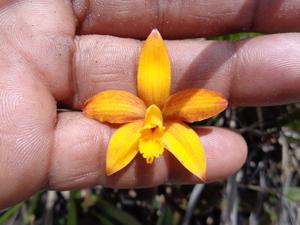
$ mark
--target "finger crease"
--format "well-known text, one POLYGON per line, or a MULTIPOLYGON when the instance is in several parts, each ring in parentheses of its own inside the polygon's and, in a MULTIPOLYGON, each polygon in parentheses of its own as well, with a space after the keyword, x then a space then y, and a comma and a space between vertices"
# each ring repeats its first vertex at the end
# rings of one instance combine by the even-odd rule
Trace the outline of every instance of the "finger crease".
POLYGON ((252 11, 250 22, 248 29, 251 31, 256 27, 256 21, 257 13, 259 5, 260 0, 254 0, 253 2, 253 6, 251 11, 252 11))
POLYGON ((236 77, 240 76, 239 73, 238 69, 238 65, 239 53, 237 43, 239 42, 227 42, 232 52, 232 56, 230 59, 230 67, 229 71, 230 79, 227 96, 229 97, 227 97, 230 103, 231 100, 232 90, 233 90, 235 83, 234 81, 236 77))
POLYGON ((76 68, 77 62, 76 64, 77 59, 77 55, 79 51, 78 52, 79 46, 79 42, 80 40, 75 35, 73 42, 74 42, 73 47, 74 45, 73 50, 70 57, 71 69, 70 81, 70 85, 72 92, 72 96, 70 105, 71 104, 73 104, 73 103, 78 101, 76 101, 78 98, 78 89, 77 72, 76 68))
POLYGON ((76 34, 79 34, 82 28, 83 23, 85 22, 87 18, 90 14, 90 4, 91 6, 90 0, 73 0, 71 1, 72 5, 73 12, 77 20, 76 30, 76 34))

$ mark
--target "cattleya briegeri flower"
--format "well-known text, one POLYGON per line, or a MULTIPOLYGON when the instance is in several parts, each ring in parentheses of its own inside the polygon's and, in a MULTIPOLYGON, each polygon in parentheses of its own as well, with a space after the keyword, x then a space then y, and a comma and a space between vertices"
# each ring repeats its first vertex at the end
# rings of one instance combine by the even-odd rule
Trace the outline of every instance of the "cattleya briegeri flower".
POLYGON ((186 169, 199 178, 204 181, 206 176, 206 161, 205 152, 198 136, 193 129, 188 126, 184 122, 190 123, 203 120, 213 116, 223 111, 227 106, 227 100, 223 98, 221 94, 207 89, 188 89, 180 91, 170 96, 171 78, 171 67, 167 49, 161 36, 158 30, 154 29, 146 40, 141 50, 139 61, 137 77, 137 89, 138 97, 128 91, 120 90, 110 90, 104 91, 93 96, 86 101, 83 106, 83 111, 85 115, 96 120, 113 124, 124 124, 114 132, 110 140, 107 151, 106 166, 106 174, 111 175, 122 169, 130 163, 139 152, 147 163, 151 164, 155 159, 163 154, 164 150, 167 150, 177 158, 186 169))

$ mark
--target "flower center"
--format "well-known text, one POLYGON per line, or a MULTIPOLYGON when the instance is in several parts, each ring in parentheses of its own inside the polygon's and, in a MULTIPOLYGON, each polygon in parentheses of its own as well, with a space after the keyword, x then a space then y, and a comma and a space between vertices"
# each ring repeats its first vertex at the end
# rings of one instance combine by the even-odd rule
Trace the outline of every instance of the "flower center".
POLYGON ((152 163, 154 159, 158 157, 162 154, 164 150, 164 146, 162 144, 160 140, 164 132, 165 128, 163 125, 163 119, 161 111, 156 105, 152 105, 147 108, 145 116, 144 125, 140 132, 141 132, 141 137, 139 141, 139 151, 146 160, 148 164, 152 163))

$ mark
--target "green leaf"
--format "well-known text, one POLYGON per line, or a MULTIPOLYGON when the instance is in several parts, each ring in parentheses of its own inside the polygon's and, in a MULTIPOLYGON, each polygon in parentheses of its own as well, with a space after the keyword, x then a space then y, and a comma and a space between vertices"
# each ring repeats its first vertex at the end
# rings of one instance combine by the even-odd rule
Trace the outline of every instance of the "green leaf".
POLYGON ((37 209, 38 205, 39 198, 41 198, 40 193, 38 194, 36 194, 33 196, 28 200, 27 209, 27 215, 25 224, 27 225, 32 224, 34 224, 35 214, 35 210, 37 209))
POLYGON ((260 33, 250 32, 239 32, 241 33, 236 33, 224 35, 210 37, 207 39, 212 40, 219 40, 236 41, 241 40, 243 39, 255 37, 261 35, 260 33))
POLYGON ((276 209, 274 209, 269 206, 267 205, 269 204, 265 204, 264 207, 264 211, 265 209, 266 213, 268 213, 272 224, 276 224, 275 223, 278 218, 278 215, 276 211, 274 210, 276 209))
POLYGON ((99 214, 95 211, 91 211, 90 214, 96 217, 99 221, 101 225, 115 225, 114 223, 104 216, 99 214))
POLYGON ((22 205, 22 203, 20 203, 16 205, 11 208, 2 215, 0 217, 0 224, 2 224, 16 213, 18 212, 22 205))
POLYGON ((300 130, 300 119, 295 119, 291 121, 286 125, 291 128, 291 129, 300 130))
POLYGON ((298 187, 290 187, 287 192, 287 195, 288 199, 292 200, 290 201, 300 202, 300 188, 298 187))
POLYGON ((173 219, 173 215, 171 209, 168 207, 164 207, 163 209, 162 207, 161 213, 157 221, 156 225, 168 225, 172 224, 173 219))
POLYGON ((70 197, 69 199, 67 209, 68 207, 67 224, 68 225, 77 225, 77 217, 76 204, 75 200, 76 196, 76 192, 75 191, 71 191, 70 193, 70 197))
POLYGON ((141 225, 141 223, 135 218, 131 215, 122 210, 115 207, 115 206, 108 202, 102 199, 98 199, 98 203, 97 205, 102 211, 105 214, 121 224, 126 225, 130 224, 131 225, 141 225))

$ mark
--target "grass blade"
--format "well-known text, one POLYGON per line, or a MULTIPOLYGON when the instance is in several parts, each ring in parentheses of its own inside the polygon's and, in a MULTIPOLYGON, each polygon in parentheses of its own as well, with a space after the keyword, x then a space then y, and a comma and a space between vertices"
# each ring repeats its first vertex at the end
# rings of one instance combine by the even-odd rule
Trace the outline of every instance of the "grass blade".
POLYGON ((101 209, 103 212, 104 213, 113 219, 121 224, 126 225, 130 224, 131 225, 141 225, 141 223, 139 221, 129 214, 120 209, 117 208, 113 205, 106 201, 102 199, 98 199, 98 204, 97 204, 101 209))
POLYGON ((16 213, 18 212, 22 205, 22 203, 20 203, 14 206, 2 215, 0 217, 0 224, 2 224, 6 221, 12 216, 16 213))
POLYGON ((70 193, 70 197, 68 203, 68 212, 67 221, 67 225, 77 225, 77 217, 76 204, 75 200, 76 196, 76 192, 72 191, 70 193))

